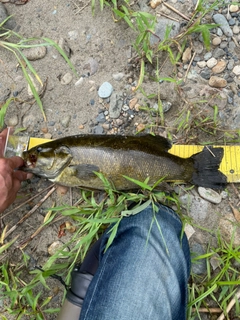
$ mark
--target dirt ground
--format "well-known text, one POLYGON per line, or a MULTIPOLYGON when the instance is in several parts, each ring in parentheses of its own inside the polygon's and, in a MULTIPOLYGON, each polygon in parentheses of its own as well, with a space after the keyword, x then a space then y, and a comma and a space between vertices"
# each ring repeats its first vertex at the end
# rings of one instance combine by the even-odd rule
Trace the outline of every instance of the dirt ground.
MULTIPOLYGON (((10 104, 6 117, 6 124, 14 123, 17 128, 27 128, 24 134, 36 137, 58 138, 69 135, 84 133, 94 133, 97 125, 96 117, 107 108, 99 97, 97 91, 103 82, 107 81, 111 83, 115 93, 119 94, 125 102, 137 97, 140 104, 147 100, 140 92, 133 92, 132 87, 138 82, 139 68, 132 45, 136 34, 122 21, 118 23, 114 22, 111 12, 107 7, 102 13, 97 3, 94 15, 92 15, 91 3, 85 0, 81 1, 41 0, 42 1, 31 0, 24 5, 5 4, 9 14, 13 15, 18 27, 18 33, 27 38, 44 36, 58 42, 64 39, 66 43, 65 48, 78 74, 74 74, 67 63, 53 47, 48 46, 46 55, 42 58, 31 62, 43 82, 48 81, 42 100, 47 119, 45 122, 42 114, 37 104, 19 103, 29 98, 26 82, 14 56, 7 50, 0 49, 0 99, 17 94, 19 102, 10 104), (72 78, 69 84, 64 84, 65 74, 72 78), (113 76, 123 72, 123 76, 120 80, 113 76), (79 85, 75 83, 82 77, 79 85)), ((78 189, 65 195, 55 192, 53 197, 48 199, 25 223, 21 224, 11 236, 19 235, 17 244, 22 242, 32 234, 43 220, 45 209, 51 207, 55 199, 58 205, 65 203, 70 204, 78 200, 78 189)), ((43 265, 48 257, 48 246, 58 239, 59 223, 49 227, 37 237, 32 240, 26 251, 34 255, 39 265, 43 265)), ((113 120, 113 126, 108 129, 114 133, 136 133, 137 124, 150 124, 152 117, 147 113, 136 111, 133 118, 129 118, 123 125, 117 125, 113 120)), ((173 115, 178 113, 178 107, 184 106, 184 100, 179 100, 179 94, 174 85, 169 83, 162 86, 161 97, 171 102, 173 107, 166 115, 168 123, 172 123, 173 115)), ((35 177, 31 183, 25 183, 13 207, 50 185, 50 183, 35 177)), ((50 306, 55 307, 60 307, 64 289, 57 281, 49 278, 50 294, 47 289, 41 288, 46 296, 54 296, 50 306)), ((40 200, 40 197, 6 217, 4 223, 13 226, 40 200)), ((203 221, 208 223, 207 227, 214 228, 216 221, 212 217, 215 212, 231 212, 230 208, 226 209, 226 200, 217 207, 208 207, 209 216, 203 221)), ((170 77, 175 71, 170 63, 164 62, 161 72, 162 77, 170 77)), ((157 84, 147 79, 144 88, 147 94, 153 93, 157 88, 157 84)), ((11 260, 12 265, 19 263, 20 250, 13 250, 11 260)), ((24 281, 31 279, 31 275, 26 272, 24 281)), ((56 315, 49 315, 47 320, 56 319, 56 315)), ((164 128, 160 128, 159 133, 165 134, 164 128)), ((6 315, 9 320, 16 318, 6 315)), ((199 238, 203 238, 205 234, 200 234, 199 238)), ((163 55, 160 60, 165 61, 163 55)))

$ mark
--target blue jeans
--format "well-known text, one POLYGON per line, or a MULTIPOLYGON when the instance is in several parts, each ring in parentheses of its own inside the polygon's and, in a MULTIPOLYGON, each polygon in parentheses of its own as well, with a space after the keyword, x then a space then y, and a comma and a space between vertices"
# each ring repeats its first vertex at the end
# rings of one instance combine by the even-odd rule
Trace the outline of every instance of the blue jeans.
POLYGON ((87 291, 81 311, 80 320, 161 320, 182 320, 186 319, 187 291, 187 283, 190 272, 190 253, 187 239, 182 230, 182 225, 178 216, 170 208, 158 204, 158 211, 154 212, 152 206, 135 215, 123 218, 120 224, 115 238, 112 244, 104 254, 104 250, 109 236, 107 231, 102 238, 99 266, 87 291))

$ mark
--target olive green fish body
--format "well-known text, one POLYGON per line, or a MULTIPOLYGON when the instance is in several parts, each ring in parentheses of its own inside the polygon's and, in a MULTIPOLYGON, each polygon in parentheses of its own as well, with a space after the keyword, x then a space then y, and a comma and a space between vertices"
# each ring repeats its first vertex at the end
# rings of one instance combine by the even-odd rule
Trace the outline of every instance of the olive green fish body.
MULTIPOLYGON (((182 181, 198 183, 198 174, 202 168, 202 164, 198 164, 198 154, 186 159, 181 158, 168 153, 167 151, 171 146, 168 140, 162 137, 148 135, 136 136, 88 135, 79 135, 55 140, 33 148, 23 154, 26 165, 25 171, 31 172, 49 179, 65 186, 78 186, 97 189, 103 189, 104 185, 95 173, 96 172, 102 173, 118 190, 125 190, 136 188, 135 184, 124 177, 127 176, 136 180, 145 181, 148 177, 148 184, 153 185, 162 178, 166 181, 174 181, 178 180, 182 181)), ((208 173, 214 168, 218 175, 218 181, 214 183, 223 186, 223 174, 217 170, 222 158, 222 148, 213 148, 215 151, 219 149, 217 157, 208 162, 208 173), (209 164, 212 160, 215 164, 209 164)), ((209 158, 211 153, 205 150, 203 158, 209 158)), ((206 175, 202 174, 205 178, 200 180, 203 186, 206 175)))

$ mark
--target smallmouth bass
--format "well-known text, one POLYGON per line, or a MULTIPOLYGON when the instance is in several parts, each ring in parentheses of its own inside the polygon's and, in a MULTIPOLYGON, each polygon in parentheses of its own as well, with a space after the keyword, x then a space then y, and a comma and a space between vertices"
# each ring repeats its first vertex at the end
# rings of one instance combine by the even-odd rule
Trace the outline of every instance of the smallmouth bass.
POLYGON ((200 186, 218 189, 225 188, 227 181, 226 176, 218 170, 220 164, 223 156, 223 148, 214 147, 205 148, 200 152, 186 159, 167 153, 171 147, 171 143, 163 137, 148 134, 136 136, 102 135, 78 135, 66 137, 51 141, 32 148, 30 150, 23 152, 23 158, 26 166, 20 169, 48 179, 62 185, 72 187, 76 186, 101 190, 105 188, 101 180, 94 172, 100 172, 112 183, 117 190, 123 190, 136 189, 136 185, 122 176, 124 175, 140 181, 144 181, 149 177, 149 185, 153 185, 159 180, 164 177, 164 181, 185 181, 200 186))

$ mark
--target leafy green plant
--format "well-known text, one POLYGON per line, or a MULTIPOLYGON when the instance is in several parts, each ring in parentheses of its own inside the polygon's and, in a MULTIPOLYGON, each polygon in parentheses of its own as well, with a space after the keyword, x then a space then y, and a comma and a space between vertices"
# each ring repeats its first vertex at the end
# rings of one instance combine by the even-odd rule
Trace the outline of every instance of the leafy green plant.
MULTIPOLYGON (((239 268, 237 266, 240 262, 240 247, 234 247, 233 244, 235 234, 233 233, 230 243, 227 243, 221 236, 219 232, 217 237, 218 243, 217 247, 209 247, 207 253, 193 258, 192 262, 195 263, 203 259, 206 261, 207 269, 207 274, 201 277, 194 274, 192 274, 191 281, 189 285, 189 302, 188 306, 189 308, 188 319, 195 319, 196 315, 200 320, 201 318, 200 312, 201 308, 209 309, 209 313, 212 306, 213 307, 218 308, 227 316, 227 307, 239 288, 240 282, 239 278, 240 274, 239 268), (211 259, 217 260, 218 266, 217 270, 214 271, 211 266, 211 259), (211 308, 209 304, 209 303, 211 301, 211 308)), ((235 314, 239 317, 239 304, 236 300, 235 305, 235 314)))

